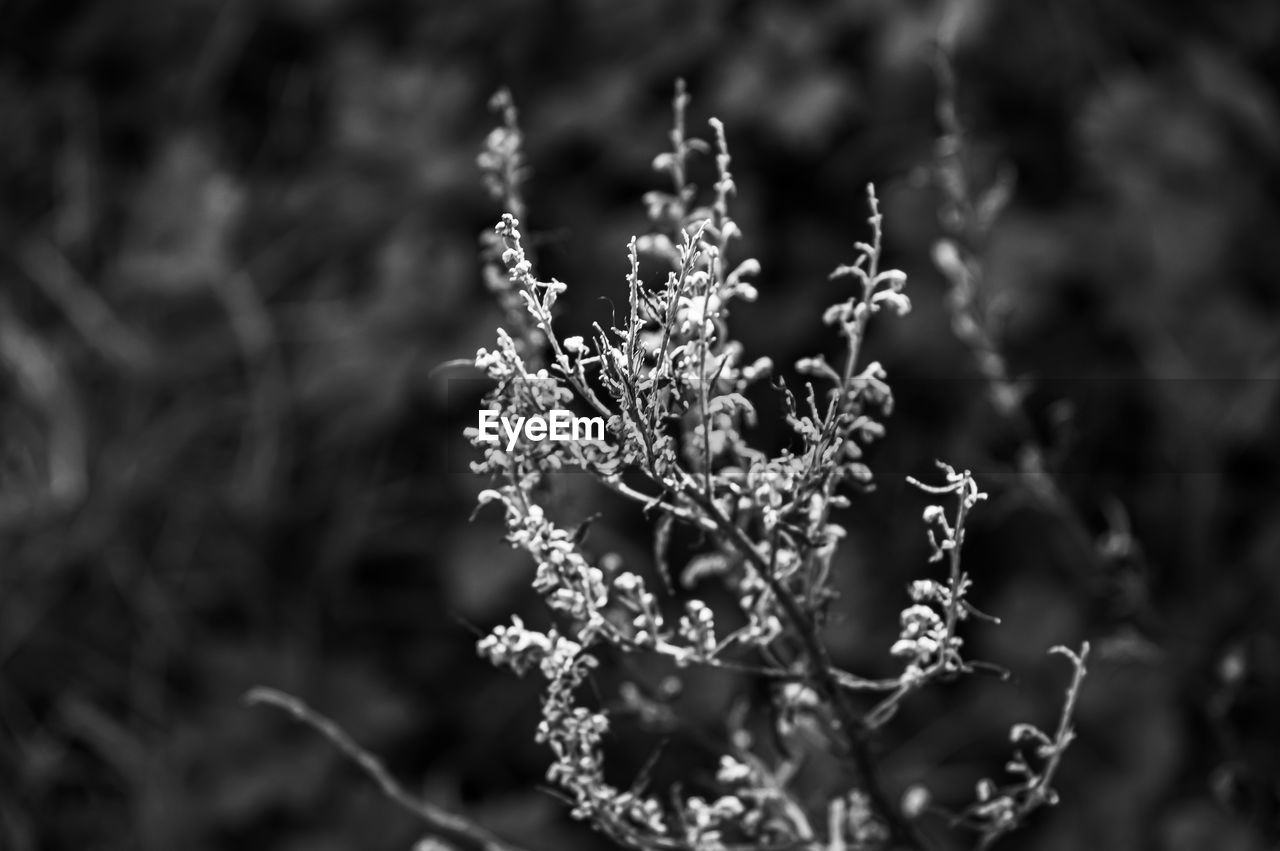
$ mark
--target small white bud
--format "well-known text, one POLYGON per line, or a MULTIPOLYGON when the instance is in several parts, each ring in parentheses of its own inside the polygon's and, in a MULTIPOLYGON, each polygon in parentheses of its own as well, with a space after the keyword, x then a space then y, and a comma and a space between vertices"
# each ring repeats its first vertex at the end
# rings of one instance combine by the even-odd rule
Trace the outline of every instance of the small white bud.
POLYGON ((928 789, 920 784, 909 787, 903 794, 901 802, 901 809, 904 816, 909 820, 914 820, 922 815, 931 802, 931 795, 928 789))

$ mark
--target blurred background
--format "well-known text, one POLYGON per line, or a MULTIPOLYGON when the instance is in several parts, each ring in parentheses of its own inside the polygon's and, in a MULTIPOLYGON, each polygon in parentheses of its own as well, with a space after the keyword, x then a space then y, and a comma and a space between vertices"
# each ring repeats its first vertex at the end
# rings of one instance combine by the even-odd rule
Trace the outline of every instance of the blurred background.
MULTIPOLYGON (((529 220, 543 274, 566 280, 565 327, 582 329, 623 303, 626 239, 646 227, 640 195, 663 185, 649 163, 666 146, 674 79, 688 79, 694 130, 716 115, 728 125, 745 251, 762 261, 761 300, 734 313, 746 350, 784 364, 824 346, 820 311, 845 295, 825 277, 866 235, 865 183, 875 180, 884 206, 888 261, 909 272, 913 314, 879 323, 869 350, 889 368, 899 404, 872 462, 881 486, 849 511, 850 538, 838 559, 841 615, 827 635, 839 662, 866 674, 887 674, 907 580, 929 574, 919 495, 901 484, 939 458, 974 469, 993 497, 975 516, 966 558, 979 606, 1005 621, 969 627, 969 652, 1011 668, 1013 679, 951 685, 912 699, 882 744, 892 789, 923 781, 940 804, 966 804, 978 778, 1000 772, 1014 720, 1052 726, 1069 672, 1045 650, 1089 638, 1096 650, 1079 709, 1080 736, 1059 774, 1063 801, 1001 847, 1048 849, 1275 849, 1280 839, 1280 250, 1280 6, 1271 0, 1048 0, 1044 3, 818 0, 404 2, 380 0, 0 0, 0 850, 408 849, 421 832, 319 736, 240 698, 255 684, 288 689, 339 721, 413 789, 539 851, 602 847, 540 787, 548 755, 533 742, 538 688, 475 659, 475 636, 515 612, 536 612, 527 562, 502 542, 499 516, 467 522, 482 482, 463 472, 460 428, 476 407, 435 367, 489 344, 502 315, 481 282, 477 237, 498 217, 474 161, 494 118, 485 105, 499 85, 513 88, 527 142, 529 220), (1004 171, 1017 177, 1010 202, 983 247, 984 287, 1012 373, 1026 379, 1028 421, 1067 502, 1047 507, 1012 470, 1024 436, 991 410, 972 355, 954 336, 929 250, 941 233, 930 169, 939 132, 933 46, 944 13, 954 14, 959 116, 970 132, 964 160, 977 187, 1004 171)), ((560 495, 566 518, 604 508, 585 545, 648 569, 643 520, 575 482, 560 495)), ((745 684, 689 677, 677 704, 690 729, 714 729, 745 684)), ((707 756, 672 746, 655 779, 705 780, 707 756)), ((619 765, 639 765, 655 740, 619 720, 619 765)), ((935 818, 925 826, 940 848, 961 847, 935 818)))

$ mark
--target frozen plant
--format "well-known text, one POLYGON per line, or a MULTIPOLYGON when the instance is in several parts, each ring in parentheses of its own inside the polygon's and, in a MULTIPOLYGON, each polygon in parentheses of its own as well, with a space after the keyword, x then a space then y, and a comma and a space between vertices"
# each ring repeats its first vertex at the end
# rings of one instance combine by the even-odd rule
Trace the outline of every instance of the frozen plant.
MULTIPOLYGON (((913 483, 953 506, 930 505, 923 515, 935 562, 946 563, 946 576, 911 583, 899 640, 885 651, 904 660, 894 678, 869 680, 835 666, 820 634, 836 598, 830 580, 834 555, 845 530, 831 515, 874 481, 864 450, 882 434, 894 400, 885 368, 860 357, 869 323, 886 311, 904 317, 911 309, 904 272, 881 267, 881 216, 874 188, 868 187, 870 239, 855 243, 855 259, 831 274, 845 290, 821 317, 845 342, 838 362, 810 356, 794 365, 806 381, 795 391, 778 382, 793 447, 769 455, 748 440, 757 413, 748 392, 774 370, 769 358, 750 358, 730 331, 733 305, 756 299, 757 261, 737 256, 741 232, 730 211, 735 185, 725 127, 712 118, 712 143, 687 134, 687 93, 677 86, 670 149, 653 160, 671 188, 644 196, 651 232, 629 240, 626 310, 587 337, 560 335, 554 305, 569 286, 539 277, 524 229, 521 138, 509 96, 498 96, 504 124, 491 135, 480 161, 493 195, 508 207, 485 246, 489 281, 508 317, 493 346, 479 350, 474 362, 494 383, 486 409, 511 418, 575 407, 606 420, 605 440, 518 442, 511 447, 482 442, 476 428, 468 433, 483 455, 472 468, 492 481, 478 501, 501 506, 510 544, 528 553, 535 565, 532 583, 547 605, 551 627, 534 629, 515 616, 478 642, 481 655, 522 675, 535 671, 546 682, 536 737, 552 751, 547 778, 569 801, 573 812, 624 847, 644 849, 925 849, 917 822, 931 807, 926 786, 914 786, 898 801, 881 779, 870 741, 904 699, 937 679, 969 673, 960 626, 978 611, 967 601, 971 580, 960 561, 967 517, 985 497, 970 474, 941 464, 941 484, 913 483), (745 709, 776 729, 806 727, 809 747, 833 753, 853 769, 853 786, 829 790, 821 806, 789 785, 806 754, 755 742, 747 718, 732 718, 714 795, 648 789, 643 775, 624 789, 608 779, 604 764, 612 717, 585 683, 606 659, 620 654, 652 654, 684 669, 722 669, 769 681, 775 698, 745 709), (553 522, 541 483, 567 469, 587 474, 653 519, 654 564, 626 566, 616 556, 593 561, 575 531, 553 522), (708 547, 677 575, 685 593, 675 594, 666 550, 677 526, 700 531, 708 547), (713 157, 716 180, 705 198, 689 180, 691 161, 700 154, 713 157), (723 584, 735 603, 730 617, 720 614, 696 591, 723 584)), ((976 827, 982 848, 1015 826, 1035 807, 1055 800, 1048 783, 1070 738, 1070 715, 1084 669, 1082 652, 1057 737, 1020 724, 1014 742, 1035 740, 1048 766, 1039 772, 1020 756, 1010 767, 1026 781, 998 791, 988 783, 956 823, 976 827)), ((624 702, 643 704, 633 689, 624 702)))

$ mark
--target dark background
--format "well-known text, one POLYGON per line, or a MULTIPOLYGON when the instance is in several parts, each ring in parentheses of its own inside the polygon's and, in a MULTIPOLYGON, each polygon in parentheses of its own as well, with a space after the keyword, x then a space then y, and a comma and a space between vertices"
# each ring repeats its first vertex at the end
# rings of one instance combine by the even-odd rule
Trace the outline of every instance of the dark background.
MULTIPOLYGON (((1280 6, 1269 0, 968 2, 956 45, 960 116, 973 133, 966 158, 977 183, 1012 165, 1018 186, 987 247, 985 295, 1000 305, 1001 335, 1014 373, 1029 378, 1028 409, 1079 523, 1037 506, 1010 467, 1014 437, 986 403, 971 355, 952 335, 929 249, 939 234, 937 195, 926 178, 937 133, 932 46, 944 3, 881 0, 411 3, 400 0, 0 0, 0 849, 407 849, 419 831, 319 737, 239 698, 259 683, 295 692, 340 721, 414 789, 540 851, 601 846, 538 786, 548 755, 532 742, 538 689, 475 659, 475 631, 536 608, 527 562, 503 544, 496 515, 466 522, 482 482, 457 470, 467 450, 456 431, 475 405, 435 367, 490 343, 501 316, 480 281, 476 238, 499 214, 482 190, 474 158, 493 119, 484 104, 500 84, 514 89, 534 171, 526 189, 543 272, 568 282, 563 321, 576 330, 622 303, 626 240, 645 226, 639 195, 662 185, 648 163, 665 146, 674 78, 689 80, 693 129, 714 114, 728 124, 745 250, 763 262, 760 302, 734 314, 747 351, 784 363, 824 347, 820 311, 845 293, 825 276, 866 235, 865 182, 877 181, 886 216, 887 259, 910 273, 915 313, 881 322, 870 345, 895 380, 900 403, 874 461, 881 489, 856 501, 838 570, 842 617, 828 635, 838 660, 856 670, 885 675, 908 579, 928 574, 919 496, 901 484, 937 457, 974 469, 994 498, 976 514, 966 558, 979 604, 1006 623, 969 627, 969 651, 1013 668, 1011 682, 977 681, 913 698, 882 745, 891 787, 924 781, 941 804, 965 804, 978 777, 1000 771, 1012 721, 1053 724, 1068 671, 1047 647, 1091 638, 1096 652, 1079 710, 1080 736, 1059 775, 1063 801, 1007 847, 1106 851, 1276 848, 1280 771, 1280 492, 1280 6), (1079 547, 1129 526, 1100 557, 1079 547)), ((648 544, 635 513, 607 501, 586 545, 644 565, 648 544)), ((744 684, 690 677, 679 706, 693 729, 713 729, 744 684)), ((696 748, 675 748, 656 773, 697 785, 707 768, 696 748)), ((618 764, 636 765, 655 743, 619 720, 618 764)), ((559 510, 580 519, 601 501, 582 481, 563 486, 559 510)))

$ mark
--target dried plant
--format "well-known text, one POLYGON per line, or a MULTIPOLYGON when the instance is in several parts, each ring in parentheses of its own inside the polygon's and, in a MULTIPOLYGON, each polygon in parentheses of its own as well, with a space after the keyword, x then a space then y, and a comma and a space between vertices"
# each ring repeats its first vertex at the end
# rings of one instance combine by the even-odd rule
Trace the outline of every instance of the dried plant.
MULTIPOLYGON (((868 188, 870 240, 855 244, 856 258, 830 276, 853 287, 821 317, 846 343, 838 364, 817 356, 799 360, 795 369, 807 379, 797 392, 777 380, 794 446, 772 455, 752 446, 749 433, 757 412, 747 393, 773 371, 769 358, 750 359, 729 330, 732 305, 756 298, 757 261, 735 256, 741 233, 729 209, 736 185, 724 126, 712 118, 712 144, 687 134, 688 94, 677 86, 670 149, 653 161, 672 187, 644 196, 652 231, 629 241, 628 314, 586 337, 559 335, 553 307, 568 285, 538 277, 516 212, 509 210, 494 230, 507 281, 497 288, 506 305, 519 298, 527 316, 498 331, 496 347, 479 351, 474 362, 494 383, 486 411, 520 422, 560 409, 584 410, 606 422, 604 440, 536 439, 495 444, 476 428, 467 431, 484 456, 472 466, 494 482, 479 499, 503 507, 510 544, 529 553, 536 567, 532 582, 550 610, 552 626, 535 630, 516 616, 478 642, 481 654, 521 675, 536 670, 546 683, 536 737, 553 751, 547 778, 567 797, 574 813, 625 847, 651 849, 793 848, 828 849, 925 848, 915 821, 930 807, 924 785, 913 787, 899 803, 880 777, 871 739, 908 695, 938 679, 974 670, 962 652, 961 624, 978 612, 967 599, 972 582, 961 557, 968 514, 985 498, 971 474, 940 463, 942 483, 911 482, 923 492, 954 504, 926 507, 923 517, 935 561, 947 564, 947 576, 912 582, 898 641, 885 651, 903 659, 902 672, 890 679, 864 678, 835 666, 820 633, 837 596, 830 584, 834 553, 846 531, 831 515, 874 482, 864 449, 882 435, 894 401, 885 369, 859 358, 869 323, 886 309, 901 317, 911 310, 902 271, 882 268, 882 221, 874 188, 868 188), (605 779, 610 714, 584 685, 606 658, 635 654, 663 657, 679 668, 723 669, 774 682, 777 699, 744 709, 778 725, 803 719, 820 732, 811 745, 852 765, 857 781, 849 788, 831 789, 820 808, 798 798, 787 784, 806 754, 757 747, 744 716, 733 719, 713 796, 647 789, 644 776, 625 789, 605 779), (655 540, 653 564, 628 566, 615 556, 592 561, 574 531, 553 522, 537 485, 568 470, 587 474, 652 518, 655 540), (696 593, 674 594, 665 552, 674 527, 698 530, 710 544, 679 576, 687 593, 718 583, 731 591, 737 609, 726 619, 696 593), (689 180, 690 160, 700 154, 714 157, 716 181, 704 199, 689 180)), ((1053 738, 1026 724, 1013 728, 1014 742, 1036 741, 1040 771, 1019 755, 1008 766, 1021 780, 999 791, 988 781, 954 823, 977 828, 981 848, 1015 827, 1036 807, 1056 800, 1049 783, 1072 734, 1069 719, 1083 675, 1085 653, 1069 654, 1076 669, 1058 732, 1053 738)), ((487 175, 516 175, 522 165, 513 111, 505 100, 506 123, 481 157, 487 175)), ((511 196, 512 181, 491 180, 502 195, 511 196)))

